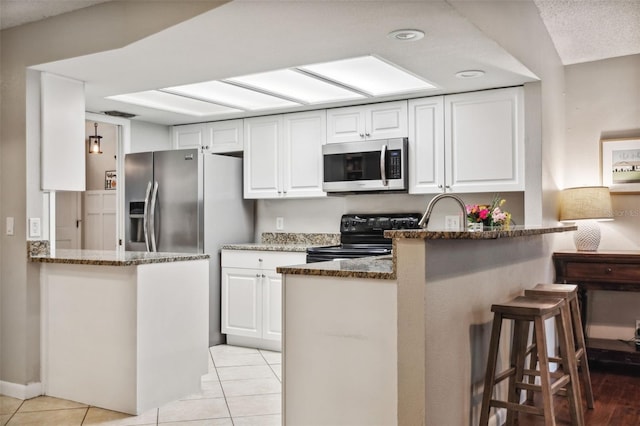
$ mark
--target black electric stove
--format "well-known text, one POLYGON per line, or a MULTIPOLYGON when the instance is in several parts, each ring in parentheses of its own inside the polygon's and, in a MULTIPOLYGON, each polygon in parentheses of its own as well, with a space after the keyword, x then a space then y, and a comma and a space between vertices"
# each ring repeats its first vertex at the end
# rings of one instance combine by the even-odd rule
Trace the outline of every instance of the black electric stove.
POLYGON ((412 229, 419 229, 418 223, 423 214, 418 213, 394 213, 392 214, 346 214, 341 217, 340 230, 340 245, 324 247, 314 247, 307 249, 307 263, 385 255, 392 254, 392 241, 383 235, 385 230, 412 229))

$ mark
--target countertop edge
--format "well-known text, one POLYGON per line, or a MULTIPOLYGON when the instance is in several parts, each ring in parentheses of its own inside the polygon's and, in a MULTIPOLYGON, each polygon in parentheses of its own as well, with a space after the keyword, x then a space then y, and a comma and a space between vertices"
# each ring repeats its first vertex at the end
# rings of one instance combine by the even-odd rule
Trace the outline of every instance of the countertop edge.
POLYGON ((401 239, 448 240, 487 240, 503 238, 510 238, 540 235, 573 231, 577 230, 577 226, 571 226, 541 227, 529 227, 508 229, 488 230, 479 232, 461 231, 439 231, 417 230, 388 230, 384 232, 385 237, 401 239))
POLYGON ((57 264, 81 265, 100 266, 116 266, 121 267, 165 263, 169 263, 186 261, 205 260, 211 259, 209 254, 191 254, 169 253, 163 253, 146 258, 119 259, 112 256, 126 256, 126 253, 133 253, 138 254, 142 252, 106 252, 111 255, 99 254, 95 251, 79 250, 73 254, 65 253, 59 256, 48 254, 29 256, 31 263, 57 264))

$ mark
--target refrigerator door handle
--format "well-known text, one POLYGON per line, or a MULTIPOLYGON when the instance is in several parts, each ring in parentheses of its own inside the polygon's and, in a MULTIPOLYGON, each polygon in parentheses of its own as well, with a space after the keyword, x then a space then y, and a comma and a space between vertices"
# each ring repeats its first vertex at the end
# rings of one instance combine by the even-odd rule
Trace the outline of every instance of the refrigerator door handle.
POLYGON ((149 199, 151 191, 151 181, 149 181, 146 190, 144 202, 143 219, 143 224, 144 238, 147 252, 150 251, 148 229, 148 213, 149 199))
POLYGON ((155 219, 156 201, 158 189, 158 184, 157 180, 154 184, 153 192, 151 198, 150 205, 151 203, 150 219, 150 223, 149 225, 151 237, 151 251, 156 253, 157 249, 155 230, 155 219))

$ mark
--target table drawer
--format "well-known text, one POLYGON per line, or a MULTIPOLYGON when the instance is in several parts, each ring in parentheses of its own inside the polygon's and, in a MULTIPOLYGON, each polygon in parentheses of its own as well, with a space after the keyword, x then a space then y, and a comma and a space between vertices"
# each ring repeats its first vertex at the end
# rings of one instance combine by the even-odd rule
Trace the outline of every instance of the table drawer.
POLYGON ((597 263, 567 262, 566 264, 565 277, 567 281, 575 280, 580 281, 621 281, 640 282, 640 264, 597 263))

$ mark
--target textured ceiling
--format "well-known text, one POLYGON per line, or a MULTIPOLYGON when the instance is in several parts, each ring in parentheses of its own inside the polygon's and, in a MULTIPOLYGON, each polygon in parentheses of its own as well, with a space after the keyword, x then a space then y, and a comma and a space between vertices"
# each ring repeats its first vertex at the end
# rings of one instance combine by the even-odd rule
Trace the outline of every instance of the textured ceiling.
POLYGON ((9 28, 36 21, 68 12, 111 0, 0 0, 0 29, 9 28))
POLYGON ((534 0, 563 64, 566 65, 640 53, 640 0, 534 0))

